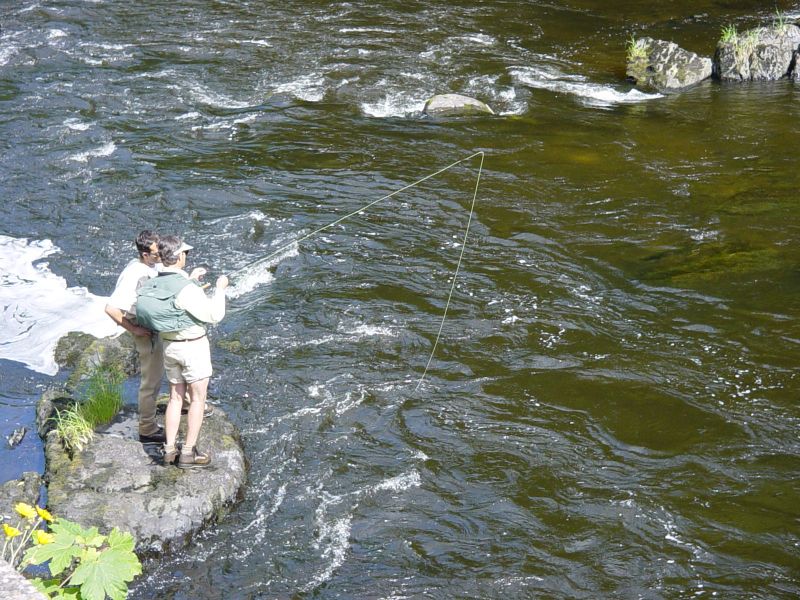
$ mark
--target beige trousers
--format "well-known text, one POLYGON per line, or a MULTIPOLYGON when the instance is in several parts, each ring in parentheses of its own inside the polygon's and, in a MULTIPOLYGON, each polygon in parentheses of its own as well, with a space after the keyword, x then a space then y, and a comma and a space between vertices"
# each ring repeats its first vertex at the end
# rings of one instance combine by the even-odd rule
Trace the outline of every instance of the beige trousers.
POLYGON ((139 435, 151 435, 157 432, 159 427, 156 421, 156 400, 160 389, 164 371, 164 364, 163 345, 158 335, 152 338, 146 337, 134 336, 135 345, 139 357, 141 376, 138 397, 139 423, 139 435))

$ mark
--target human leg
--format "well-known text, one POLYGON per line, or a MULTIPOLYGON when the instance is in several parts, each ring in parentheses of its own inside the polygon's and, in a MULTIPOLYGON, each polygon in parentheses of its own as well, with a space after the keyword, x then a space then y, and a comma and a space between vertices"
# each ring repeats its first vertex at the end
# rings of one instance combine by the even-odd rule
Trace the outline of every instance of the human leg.
POLYGON ((191 402, 187 419, 187 434, 185 444, 186 450, 189 454, 196 444, 200 431, 204 417, 204 407, 209 379, 205 378, 188 384, 188 391, 191 402))
POLYGON ((187 386, 185 382, 177 383, 170 382, 170 396, 169 401, 165 415, 165 422, 166 444, 167 448, 174 447, 176 440, 180 422, 182 400, 185 394, 187 386))
POLYGON ((158 432, 159 428, 156 419, 156 400, 161 384, 164 368, 163 346, 160 339, 134 336, 135 345, 139 358, 141 375, 138 396, 139 424, 139 435, 150 436, 158 432))

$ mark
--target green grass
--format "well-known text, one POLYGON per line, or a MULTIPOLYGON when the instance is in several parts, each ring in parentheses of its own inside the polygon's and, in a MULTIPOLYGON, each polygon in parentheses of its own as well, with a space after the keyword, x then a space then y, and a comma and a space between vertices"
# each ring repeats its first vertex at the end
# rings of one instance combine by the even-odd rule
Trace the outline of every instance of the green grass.
POLYGON ((646 48, 643 44, 639 44, 634 36, 631 34, 626 44, 626 57, 628 62, 633 62, 647 58, 647 52, 646 48))
POLYGON ((81 451, 93 438, 95 426, 106 424, 111 421, 121 408, 123 403, 122 392, 123 373, 119 370, 100 367, 94 370, 88 379, 82 391, 83 402, 75 402, 74 406, 63 411, 56 410, 55 423, 55 429, 65 449, 71 454, 77 451, 81 451))
POLYGON ((773 18, 773 29, 780 34, 784 34, 787 32, 789 25, 785 13, 776 8, 774 17, 773 18))
POLYGON ((727 25, 722 27, 721 34, 720 42, 727 43, 736 44, 738 40, 738 33, 735 25, 727 25))
POLYGON ((125 376, 119 371, 106 368, 101 368, 94 371, 89 378, 84 391, 85 399, 81 407, 82 414, 93 427, 109 423, 122 407, 122 382, 125 376))
POLYGON ((83 416, 80 404, 76 402, 74 406, 61 412, 56 408, 56 416, 52 418, 55 422, 55 430, 65 449, 71 454, 77 451, 81 451, 93 438, 94 432, 94 428, 90 422, 83 416))

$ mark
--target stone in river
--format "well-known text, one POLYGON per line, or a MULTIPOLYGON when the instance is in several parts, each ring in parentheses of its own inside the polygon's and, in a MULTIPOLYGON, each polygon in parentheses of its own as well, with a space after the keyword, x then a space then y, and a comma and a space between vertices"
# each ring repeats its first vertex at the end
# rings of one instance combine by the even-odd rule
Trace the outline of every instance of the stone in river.
POLYGON ((626 74, 636 81, 637 88, 654 89, 660 92, 670 92, 679 91, 692 86, 712 76, 712 60, 681 48, 675 43, 646 37, 635 40, 629 45, 627 59, 626 74))
POLYGON ((781 79, 787 75, 797 81, 797 56, 800 50, 800 27, 795 24, 786 24, 778 26, 754 28, 737 34, 727 40, 718 42, 714 59, 714 75, 724 81, 769 81, 781 79))
POLYGON ((440 94, 432 97, 426 101, 423 111, 425 114, 439 116, 454 116, 486 114, 494 115, 496 113, 486 104, 476 99, 466 96, 458 94, 440 94))

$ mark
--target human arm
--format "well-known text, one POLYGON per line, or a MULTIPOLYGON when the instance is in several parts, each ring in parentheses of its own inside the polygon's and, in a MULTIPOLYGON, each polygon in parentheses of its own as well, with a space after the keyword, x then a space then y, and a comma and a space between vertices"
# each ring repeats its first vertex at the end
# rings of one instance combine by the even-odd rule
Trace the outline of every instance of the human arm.
POLYGON ((188 285, 176 296, 175 305, 179 308, 183 309, 202 322, 214 324, 222 320, 225 315, 225 289, 228 285, 228 277, 222 276, 217 279, 216 289, 209 298, 198 285, 188 285))
POLYGON ((123 311, 118 308, 108 304, 105 307, 105 312, 117 325, 122 327, 137 337, 151 337, 153 332, 132 322, 124 316, 123 311))

